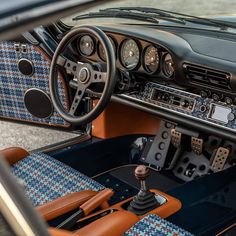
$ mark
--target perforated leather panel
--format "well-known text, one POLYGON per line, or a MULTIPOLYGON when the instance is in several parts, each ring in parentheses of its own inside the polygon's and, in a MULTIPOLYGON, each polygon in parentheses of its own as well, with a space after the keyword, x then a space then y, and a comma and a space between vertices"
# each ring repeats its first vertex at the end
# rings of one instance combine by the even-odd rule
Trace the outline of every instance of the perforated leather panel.
MULTIPOLYGON (((26 44, 26 52, 21 51, 21 50, 17 52, 14 46, 15 42, 11 41, 2 41, 0 44, 0 117, 25 121, 55 126, 61 126, 66 127, 70 125, 62 119, 55 110, 50 118, 42 119, 35 117, 28 112, 24 104, 24 95, 27 90, 31 88, 36 88, 40 89, 49 94, 49 77, 50 65, 48 61, 35 49, 35 47, 29 44, 26 44), (31 76, 26 76, 20 73, 17 64, 20 58, 25 58, 33 62, 34 70, 34 74, 31 76)), ((59 79, 59 90, 62 103, 66 108, 67 102, 67 96, 65 88, 64 89, 63 84, 59 79)))

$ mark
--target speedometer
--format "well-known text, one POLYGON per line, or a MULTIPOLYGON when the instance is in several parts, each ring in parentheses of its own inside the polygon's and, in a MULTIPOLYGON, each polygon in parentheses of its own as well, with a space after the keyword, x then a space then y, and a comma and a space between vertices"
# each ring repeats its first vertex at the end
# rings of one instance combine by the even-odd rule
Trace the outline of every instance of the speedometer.
POLYGON ((127 39, 123 41, 121 48, 120 56, 122 65, 126 68, 131 70, 137 67, 138 64, 140 59, 140 51, 138 46, 136 42, 132 39, 127 39))
POLYGON ((159 66, 159 58, 158 49, 155 47, 151 45, 152 46, 148 46, 145 50, 144 59, 144 66, 147 71, 151 73, 152 73, 156 72, 159 66))

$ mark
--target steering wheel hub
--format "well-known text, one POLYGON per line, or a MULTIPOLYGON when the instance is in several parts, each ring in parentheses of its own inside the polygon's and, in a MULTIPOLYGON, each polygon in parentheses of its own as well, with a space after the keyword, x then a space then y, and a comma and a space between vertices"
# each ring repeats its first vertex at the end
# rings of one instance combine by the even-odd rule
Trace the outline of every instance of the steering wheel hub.
POLYGON ((83 67, 83 69, 82 67, 79 73, 79 77, 78 75, 79 78, 78 78, 81 83, 85 84, 89 82, 90 78, 90 72, 88 68, 87 67, 83 67))

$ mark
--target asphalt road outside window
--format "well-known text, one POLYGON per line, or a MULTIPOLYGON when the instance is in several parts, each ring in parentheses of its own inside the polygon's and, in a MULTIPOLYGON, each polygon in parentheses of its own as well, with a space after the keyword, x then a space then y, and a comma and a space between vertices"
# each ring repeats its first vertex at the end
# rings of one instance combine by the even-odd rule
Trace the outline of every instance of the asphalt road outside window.
MULTIPOLYGON (((10 122, 0 121, 0 149, 12 146, 20 146, 29 150, 35 149, 71 138, 76 137, 76 134, 52 130, 51 129, 41 128, 14 123, 10 122)), ((111 1, 111 3, 104 4, 101 8, 111 7, 128 6, 135 6, 138 4, 139 6, 154 7, 162 9, 197 15, 205 16, 223 14, 231 14, 236 13, 236 1, 232 0, 167 0, 163 1, 159 0, 148 0, 150 1, 142 0, 126 0, 115 2, 111 1)), ((98 10, 99 6, 97 9, 93 7, 92 11, 98 10)))

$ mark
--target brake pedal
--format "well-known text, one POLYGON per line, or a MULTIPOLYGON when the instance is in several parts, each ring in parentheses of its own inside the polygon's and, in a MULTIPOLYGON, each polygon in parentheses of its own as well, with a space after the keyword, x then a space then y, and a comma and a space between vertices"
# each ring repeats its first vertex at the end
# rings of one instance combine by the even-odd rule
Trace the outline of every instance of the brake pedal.
POLYGON ((171 132, 171 142, 175 148, 178 148, 180 146, 182 138, 182 133, 179 132, 174 129, 172 129, 171 132))
POLYGON ((227 159, 229 155, 230 152, 229 149, 223 147, 219 147, 213 155, 212 160, 212 162, 210 168, 213 172, 218 172, 222 170, 223 170, 224 167, 227 159))
POLYGON ((194 137, 191 137, 191 147, 193 152, 197 155, 201 155, 203 150, 203 139, 198 138, 194 137))

